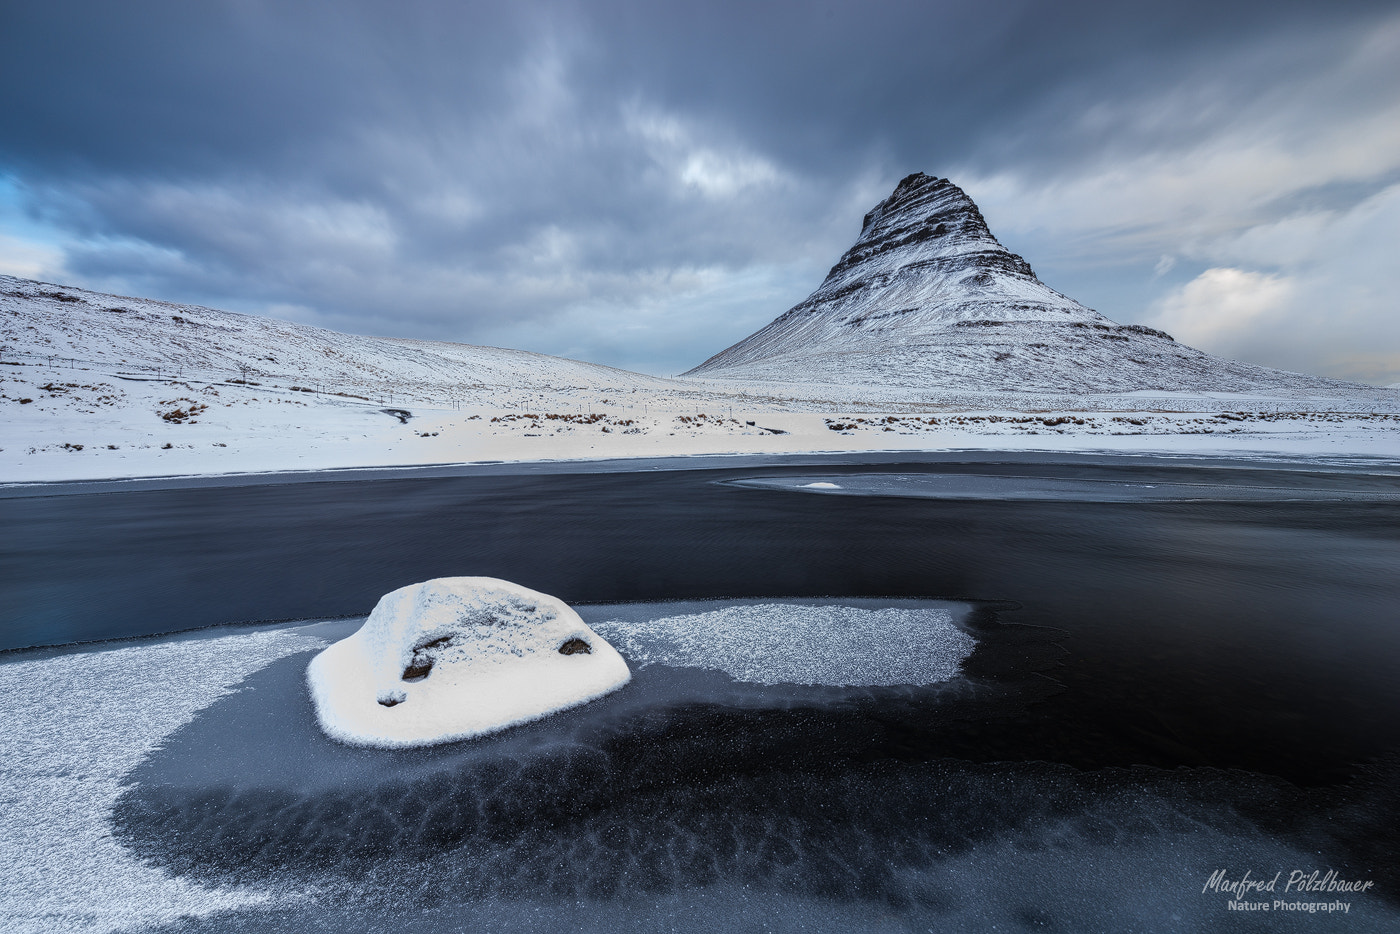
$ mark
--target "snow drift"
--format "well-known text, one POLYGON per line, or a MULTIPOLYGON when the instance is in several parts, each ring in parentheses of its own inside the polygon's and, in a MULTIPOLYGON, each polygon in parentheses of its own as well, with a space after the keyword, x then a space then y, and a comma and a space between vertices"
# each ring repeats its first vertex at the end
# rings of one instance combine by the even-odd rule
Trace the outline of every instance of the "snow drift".
POLYGON ((418 746, 472 738, 591 701, 626 684, 632 675, 622 657, 561 600, 502 580, 482 577, 440 578, 394 590, 381 599, 363 626, 353 635, 321 651, 308 666, 307 678, 321 728, 331 737, 349 744, 388 747, 418 746))

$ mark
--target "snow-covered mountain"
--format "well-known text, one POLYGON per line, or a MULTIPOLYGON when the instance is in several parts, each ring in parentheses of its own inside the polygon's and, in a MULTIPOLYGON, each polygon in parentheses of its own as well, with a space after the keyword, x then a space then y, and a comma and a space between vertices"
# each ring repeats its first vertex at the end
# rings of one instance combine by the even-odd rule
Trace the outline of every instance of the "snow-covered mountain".
POLYGON ((743 380, 778 380, 968 391, 1043 391, 1071 393, 1256 391, 1310 392, 1358 388, 1353 385, 1219 358, 1177 343, 1166 333, 1138 325, 1121 325, 1044 285, 1025 260, 1004 248, 991 233, 975 203, 952 181, 917 173, 902 179, 892 194, 865 216, 860 236, 809 297, 754 334, 705 361, 684 375, 743 380))

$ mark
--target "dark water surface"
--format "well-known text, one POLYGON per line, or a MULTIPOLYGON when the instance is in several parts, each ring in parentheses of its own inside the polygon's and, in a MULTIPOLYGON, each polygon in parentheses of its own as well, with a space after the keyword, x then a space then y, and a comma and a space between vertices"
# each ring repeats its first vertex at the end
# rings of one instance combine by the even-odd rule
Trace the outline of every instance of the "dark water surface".
POLYGON ((208 930, 497 930, 562 929, 774 929, 1279 930, 1383 930, 1395 917, 1400 817, 1400 477, 1386 469, 1103 458, 907 458, 870 466, 820 460, 675 471, 511 473, 12 496, 1 500, 5 646, 127 636, 235 621, 363 615, 385 591, 440 575, 500 576, 579 604, 731 598, 928 598, 971 602, 964 627, 980 641, 958 682, 923 688, 742 690, 717 673, 650 666, 616 698, 486 742, 404 754, 344 749, 317 733, 302 690, 303 655, 277 662, 199 716, 136 771, 115 815, 120 838, 154 865, 212 882, 316 884, 348 901, 185 925, 208 930), (1200 892, 1210 872, 1323 868, 1377 881, 1350 917, 1227 913, 1222 896, 1200 892), (880 495, 822 495, 791 487, 825 481, 880 495), (930 495, 942 476, 976 495, 930 495))

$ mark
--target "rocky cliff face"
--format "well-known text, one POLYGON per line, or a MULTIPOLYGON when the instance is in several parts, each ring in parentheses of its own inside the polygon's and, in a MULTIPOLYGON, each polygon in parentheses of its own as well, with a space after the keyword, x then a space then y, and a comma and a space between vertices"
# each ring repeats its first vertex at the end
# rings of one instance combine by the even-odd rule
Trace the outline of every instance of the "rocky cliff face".
POLYGON ((1286 389, 1291 391, 1332 389, 1344 384, 1217 358, 1176 343, 1165 333, 1138 325, 1120 325, 1043 284, 1025 260, 1005 249, 991 233, 976 204, 953 182, 919 173, 904 178, 891 195, 865 216, 859 239, 833 267, 817 291, 761 330, 705 361, 685 375, 756 380, 803 381, 989 391, 1123 392, 1141 390, 1184 391, 1286 389))

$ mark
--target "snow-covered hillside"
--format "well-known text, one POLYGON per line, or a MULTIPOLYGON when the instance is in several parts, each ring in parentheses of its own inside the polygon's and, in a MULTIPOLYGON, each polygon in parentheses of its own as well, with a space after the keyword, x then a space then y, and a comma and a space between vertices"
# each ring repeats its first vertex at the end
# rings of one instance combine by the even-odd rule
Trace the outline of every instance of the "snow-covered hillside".
POLYGON ((0 275, 0 353, 10 360, 93 365, 134 376, 191 374, 200 379, 288 380, 387 401, 474 399, 488 393, 497 400, 502 392, 523 398, 533 393, 575 390, 603 393, 661 389, 666 381, 607 367, 522 351, 443 342, 365 337, 311 327, 271 318, 106 294, 0 275))
POLYGON ((685 375, 747 380, 776 380, 920 388, 928 390, 1000 392, 1117 393, 1140 391, 1334 393, 1357 388, 1332 380, 1274 370, 1212 356, 1178 343, 1165 333, 1137 325, 1120 325, 1042 284, 1024 259, 1006 250, 992 235, 975 203, 952 182, 918 173, 902 179, 892 195, 866 215, 859 238, 813 294, 761 330, 707 360, 685 375))

